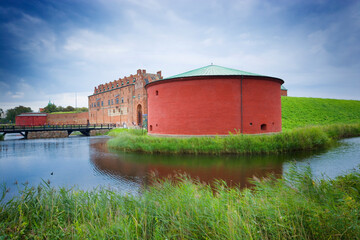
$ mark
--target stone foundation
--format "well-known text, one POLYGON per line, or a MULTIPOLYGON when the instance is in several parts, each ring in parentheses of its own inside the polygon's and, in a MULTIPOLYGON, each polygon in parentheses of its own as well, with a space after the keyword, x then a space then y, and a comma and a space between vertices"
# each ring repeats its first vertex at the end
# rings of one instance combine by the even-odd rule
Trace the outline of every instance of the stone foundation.
POLYGON ((101 129, 99 130, 91 130, 90 132, 90 136, 104 135, 105 134, 109 131, 111 130, 107 129, 101 129))
POLYGON ((27 136, 28 139, 48 138, 64 138, 68 137, 68 132, 66 131, 38 131, 36 132, 29 132, 27 136))

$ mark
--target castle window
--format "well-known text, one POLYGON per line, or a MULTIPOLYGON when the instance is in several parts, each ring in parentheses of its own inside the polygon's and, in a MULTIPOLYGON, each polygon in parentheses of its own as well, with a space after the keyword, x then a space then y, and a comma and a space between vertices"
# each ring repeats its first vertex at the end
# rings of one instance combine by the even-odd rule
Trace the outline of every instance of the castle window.
POLYGON ((158 90, 156 90, 155 95, 158 96, 158 90))
POLYGON ((119 100, 120 99, 116 98, 116 104, 119 104, 119 100))
POLYGON ((137 81, 135 80, 137 79, 133 78, 133 82, 137 81))
POLYGON ((124 103, 124 98, 121 98, 121 103, 124 103))
POLYGON ((127 81, 127 84, 129 84, 129 81, 127 81))
POLYGON ((103 106, 103 101, 101 101, 101 106, 103 106))
POLYGON ((110 105, 110 100, 108 100, 108 105, 110 105))
POLYGON ((266 130, 267 129, 267 125, 265 124, 261 124, 261 130, 266 130))
POLYGON ((113 105, 113 99, 111 99, 111 105, 113 105))
POLYGON ((138 99, 140 99, 140 94, 138 94, 138 99))
POLYGON ((97 102, 97 107, 101 106, 100 105, 100 102, 97 102))
POLYGON ((152 125, 149 126, 150 130, 151 132, 152 130, 152 125))
POLYGON ((121 85, 125 84, 123 83, 122 81, 121 85))
POLYGON ((119 85, 120 84, 117 84, 117 88, 119 85))

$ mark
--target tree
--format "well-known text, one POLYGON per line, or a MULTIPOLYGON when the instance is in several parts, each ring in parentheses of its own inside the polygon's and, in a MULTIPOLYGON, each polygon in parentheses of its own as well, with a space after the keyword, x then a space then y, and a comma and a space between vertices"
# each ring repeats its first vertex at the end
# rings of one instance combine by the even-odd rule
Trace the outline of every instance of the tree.
POLYGON ((71 106, 67 106, 68 107, 64 108, 64 111, 69 112, 75 111, 75 108, 71 106))
POLYGON ((56 105, 50 102, 49 102, 47 106, 45 108, 44 106, 44 111, 45 113, 49 113, 56 112, 57 110, 57 109, 56 105))
POLYGON ((24 113, 32 112, 32 109, 29 107, 19 106, 12 109, 8 109, 6 112, 6 121, 9 123, 15 123, 15 118, 16 116, 21 114, 24 113))
POLYGON ((2 110, 0 107, 0 119, 2 119, 4 114, 3 108, 2 110))

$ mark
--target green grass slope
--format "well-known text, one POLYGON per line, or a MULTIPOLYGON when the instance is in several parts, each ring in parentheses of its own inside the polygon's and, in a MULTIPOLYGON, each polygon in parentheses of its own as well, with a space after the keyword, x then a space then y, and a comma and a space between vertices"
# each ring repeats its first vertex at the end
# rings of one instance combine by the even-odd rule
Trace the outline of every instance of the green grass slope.
POLYGON ((360 123, 360 101, 350 100, 325 99, 317 98, 291 97, 282 97, 282 125, 284 130, 311 125, 324 125, 340 123, 348 124, 349 123, 360 123))

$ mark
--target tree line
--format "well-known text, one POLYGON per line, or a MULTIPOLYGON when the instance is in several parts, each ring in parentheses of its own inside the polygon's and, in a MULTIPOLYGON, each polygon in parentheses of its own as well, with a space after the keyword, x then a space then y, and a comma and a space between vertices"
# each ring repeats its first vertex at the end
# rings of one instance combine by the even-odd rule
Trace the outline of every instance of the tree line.
MULTIPOLYGON (((6 113, 1 107, 0 110, 0 124, 11 124, 15 123, 15 119, 17 115, 19 115, 23 113, 29 113, 34 111, 29 107, 21 106, 21 105, 14 108, 6 110, 6 113)), ((71 106, 64 107, 49 103, 46 107, 44 107, 42 112, 48 113, 61 112, 87 112, 88 108, 84 107, 80 108, 75 108, 71 106)))

